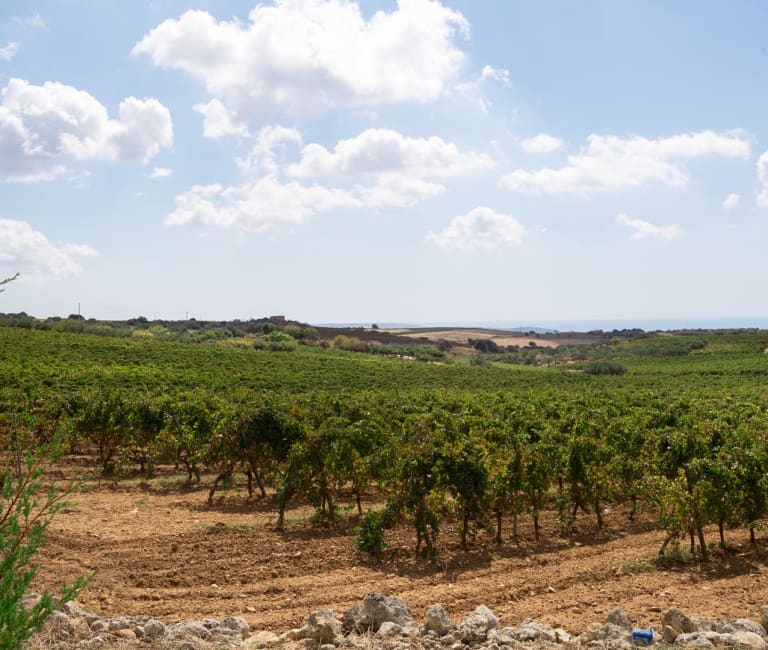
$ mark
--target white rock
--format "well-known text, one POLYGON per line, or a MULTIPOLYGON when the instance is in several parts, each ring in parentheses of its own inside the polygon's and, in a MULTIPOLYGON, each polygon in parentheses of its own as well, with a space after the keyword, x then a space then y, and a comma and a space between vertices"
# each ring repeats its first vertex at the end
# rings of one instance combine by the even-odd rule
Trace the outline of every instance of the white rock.
POLYGON ((514 635, 518 641, 544 641, 554 643, 557 641, 557 635, 554 629, 548 625, 540 623, 532 619, 525 619, 521 625, 517 629, 514 635))
POLYGON ((145 623, 143 627, 144 636, 148 639, 152 640, 160 638, 165 634, 165 625, 161 622, 153 618, 145 623))
POLYGON ((380 638, 390 638, 400 636, 402 632, 401 626, 396 623, 389 621, 384 621, 380 626, 377 632, 376 631, 376 636, 380 638))
POLYGON ((280 638, 274 633, 267 631, 258 631, 253 633, 242 647, 247 648, 258 649, 267 648, 280 644, 280 638))
POLYGON ((221 623, 221 627, 235 632, 243 639, 250 637, 250 626, 244 618, 237 616, 233 616, 226 619, 221 623))
POLYGON ((342 626, 340 621, 335 618, 335 614, 330 610, 318 610, 310 614, 307 626, 307 636, 321 644, 328 644, 333 642, 342 632, 342 626))
POLYGON ((454 627, 449 615, 441 605, 437 604, 432 604, 427 610, 425 628, 436 633, 441 636, 448 634, 454 627))

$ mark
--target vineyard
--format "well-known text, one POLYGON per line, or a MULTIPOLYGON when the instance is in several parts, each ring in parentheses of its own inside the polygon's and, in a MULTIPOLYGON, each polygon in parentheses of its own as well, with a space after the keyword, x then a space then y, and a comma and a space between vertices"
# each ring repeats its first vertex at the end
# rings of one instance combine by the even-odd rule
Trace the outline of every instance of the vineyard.
MULTIPOLYGON (((207 499, 211 504, 231 486, 243 483, 252 497, 272 504, 278 530, 284 526, 286 509, 295 502, 312 504, 316 525, 332 525, 351 511, 359 518, 354 543, 375 558, 386 554, 388 530, 406 521, 412 529, 414 550, 426 560, 438 560, 436 541, 446 520, 454 522, 461 546, 470 550, 478 535, 491 535, 497 544, 515 543, 523 518, 531 523, 535 540, 541 539, 541 513, 555 513, 560 538, 573 538, 577 516, 589 516, 601 528, 605 509, 623 503, 630 523, 639 511, 651 513, 666 536, 658 552, 664 554, 684 539, 692 552, 706 561, 714 542, 726 546, 728 530, 748 528, 753 545, 768 513, 768 357, 768 334, 757 332, 704 334, 705 341, 669 356, 638 350, 631 340, 616 347, 611 356, 622 360, 629 372, 618 376, 594 376, 581 372, 577 363, 535 368, 498 363, 420 363, 303 345, 289 352, 167 341, 107 338, 85 334, 5 328, 0 329, 0 440, 10 459, 15 445, 29 449, 56 437, 73 457, 87 458, 92 472, 119 482, 124 477, 151 477, 158 466, 173 465, 189 485, 199 484, 203 473, 211 476, 207 499), (363 497, 376 495, 376 506, 363 508, 363 497), (708 539, 704 529, 715 524, 718 538, 708 539)), ((663 345, 684 345, 684 337, 668 337, 663 345)))

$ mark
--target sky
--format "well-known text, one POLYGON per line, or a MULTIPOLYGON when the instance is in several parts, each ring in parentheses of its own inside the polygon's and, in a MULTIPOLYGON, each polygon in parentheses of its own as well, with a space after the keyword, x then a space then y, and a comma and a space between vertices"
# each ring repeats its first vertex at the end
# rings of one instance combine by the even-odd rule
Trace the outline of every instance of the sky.
POLYGON ((765 288, 768 223, 768 2, 657 1, 367 0, 99 0, 4 0, 0 5, 0 278, 21 274, 0 296, 0 311, 43 317, 81 312, 86 318, 243 319, 279 314, 305 322, 498 322, 528 324, 564 321, 724 320, 736 323, 768 318, 765 288))

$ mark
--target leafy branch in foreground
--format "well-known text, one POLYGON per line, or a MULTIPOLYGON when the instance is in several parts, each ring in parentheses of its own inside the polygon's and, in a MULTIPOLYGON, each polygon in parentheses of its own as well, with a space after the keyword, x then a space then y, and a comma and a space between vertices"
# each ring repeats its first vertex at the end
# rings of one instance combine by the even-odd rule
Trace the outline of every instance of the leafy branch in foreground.
MULTIPOLYGON (((15 275, 4 278, 0 280, 0 286, 4 285, 11 282, 15 280, 19 277, 18 271, 15 275)), ((0 293, 1 292, 5 291, 5 289, 0 289, 0 293)))
MULTIPOLYGON (((67 505, 65 499, 72 488, 62 491, 44 484, 43 473, 46 461, 57 457, 51 448, 43 448, 37 456, 27 455, 25 471, 16 477, 9 466, 2 475, 2 492, 0 496, 0 650, 16 649, 41 627, 54 608, 53 596, 47 593, 31 607, 25 607, 23 600, 37 569, 32 562, 35 555, 45 543, 45 532, 55 514, 67 505)), ((63 587, 58 595, 62 602, 72 600, 87 583, 90 578, 81 577, 72 585, 63 587)))

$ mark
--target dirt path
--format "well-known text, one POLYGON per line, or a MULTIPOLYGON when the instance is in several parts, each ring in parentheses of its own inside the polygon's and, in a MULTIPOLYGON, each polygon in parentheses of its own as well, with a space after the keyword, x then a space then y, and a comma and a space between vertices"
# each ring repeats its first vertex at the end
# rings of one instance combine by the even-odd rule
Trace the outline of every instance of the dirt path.
POLYGON ((241 493, 231 491, 209 509, 204 487, 186 493, 169 480, 158 480, 148 488, 126 482, 116 488, 104 486, 74 497, 77 504, 57 516, 49 531, 49 542, 41 555, 36 587, 51 587, 97 569, 96 577, 80 598, 88 609, 109 617, 121 614, 150 614, 167 622, 206 617, 244 616, 253 629, 282 631, 305 622, 308 612, 325 606, 340 612, 373 590, 403 598, 420 618, 429 604, 441 602, 454 617, 463 617, 482 602, 492 608, 506 625, 515 625, 528 616, 579 633, 589 622, 600 621, 617 604, 625 608, 639 625, 659 625, 659 609, 674 605, 689 613, 715 617, 757 616, 759 606, 768 603, 765 541, 757 554, 748 548, 746 533, 732 533, 729 540, 735 548, 708 565, 680 564, 664 568, 653 561, 663 537, 647 518, 629 530, 625 514, 619 509, 606 515, 606 529, 597 532, 590 518, 579 522, 580 535, 573 546, 557 537, 553 517, 546 518, 543 529, 549 541, 534 545, 526 523, 520 547, 508 541, 498 550, 487 533, 481 533, 470 552, 462 551, 450 524, 442 529, 439 566, 413 557, 414 534, 407 526, 388 532, 389 547, 385 561, 377 565, 355 549, 348 525, 326 530, 310 524, 311 509, 297 508, 288 513, 288 530, 281 535, 273 530, 275 518, 268 504, 249 503, 241 493))

